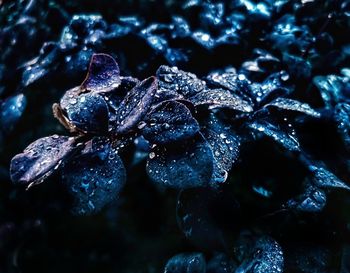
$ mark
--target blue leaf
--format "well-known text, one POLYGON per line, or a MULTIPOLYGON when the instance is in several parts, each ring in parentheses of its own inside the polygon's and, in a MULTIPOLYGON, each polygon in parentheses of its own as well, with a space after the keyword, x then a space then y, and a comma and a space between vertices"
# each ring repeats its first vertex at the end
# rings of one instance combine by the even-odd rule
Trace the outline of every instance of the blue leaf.
POLYGON ((149 155, 149 159, 147 163, 147 173, 154 182, 169 187, 182 189, 187 188, 198 187, 208 185, 211 179, 213 170, 213 155, 209 145, 201 136, 196 136, 195 138, 175 144, 171 144, 164 146, 157 146, 153 148, 149 155))
POLYGON ((156 74, 159 82, 159 90, 169 90, 175 92, 179 94, 185 98, 192 96, 198 93, 204 89, 206 85, 205 82, 197 78, 194 74, 180 70, 176 67, 162 66, 158 69, 156 74))
POLYGON ((115 131, 118 133, 123 134, 133 130, 149 110, 153 102, 154 96, 157 90, 157 81, 155 77, 150 77, 135 86, 126 96, 122 102, 121 102, 116 114, 117 118, 115 131))
POLYGON ((238 95, 234 94, 227 90, 221 89, 205 89, 198 93, 189 99, 195 106, 206 105, 211 109, 220 108, 226 108, 238 111, 247 112, 252 112, 253 108, 251 104, 240 97, 238 95))
POLYGON ((350 190, 350 186, 346 184, 346 183, 342 181, 332 173, 326 169, 325 168, 312 165, 310 165, 309 168, 313 175, 313 180, 316 185, 321 188, 338 188, 343 189, 350 190))
POLYGON ((110 203, 117 198, 126 180, 126 171, 123 162, 117 153, 104 141, 100 139, 93 139, 92 141, 91 148, 74 158, 66 164, 62 170, 62 176, 63 182, 68 188, 74 199, 74 208, 72 209, 72 213, 81 215, 86 214, 92 214, 98 212, 106 205, 110 203))
POLYGON ((293 151, 300 151, 300 145, 297 139, 293 136, 283 131, 278 127, 272 124, 265 121, 254 121, 248 125, 249 128, 253 130, 256 134, 262 134, 272 139, 284 147, 288 150, 293 151))
POLYGON ((160 104, 147 115, 144 121, 139 124, 139 128, 143 127, 142 129, 142 133, 146 139, 155 144, 165 144, 170 143, 176 141, 184 140, 194 136, 199 130, 198 122, 194 119, 189 110, 185 105, 179 102, 173 101, 168 101, 160 104))
POLYGON ((267 107, 274 107, 278 109, 291 111, 298 112, 314 117, 318 118, 321 116, 320 113, 315 110, 309 105, 307 103, 303 103, 299 101, 287 98, 278 98, 264 106, 267 107))
POLYGON ((68 105, 64 110, 66 111, 68 119, 72 126, 76 128, 81 131, 90 133, 103 132, 108 132, 108 122, 109 116, 108 107, 104 99, 100 95, 92 93, 84 93, 76 97, 72 97, 69 101, 68 105))
POLYGON ((248 273, 252 272, 257 273, 279 273, 283 272, 284 263, 284 259, 282 249, 280 245, 276 241, 269 237, 265 236, 258 239, 253 247, 246 253, 246 257, 240 266, 236 269, 235 273, 248 273))
POLYGON ((339 102, 345 101, 350 99, 346 94, 349 89, 350 84, 346 77, 342 77, 335 75, 328 75, 324 76, 317 76, 313 78, 313 82, 315 86, 319 89, 321 96, 326 106, 330 107, 339 102))
POLYGON ((167 263, 164 270, 164 273, 205 273, 206 271, 206 263, 204 257, 201 253, 183 253, 172 257, 167 263))
POLYGON ((208 262, 207 267, 207 273, 226 273, 235 272, 235 271, 237 267, 236 263, 232 260, 226 255, 222 253, 218 253, 208 262))
POLYGON ((211 148, 215 161, 212 182, 214 185, 218 183, 222 183, 226 181, 228 174, 232 166, 236 161, 238 159, 240 142, 238 138, 231 132, 219 121, 215 119, 211 119, 206 127, 201 131, 203 135, 208 142, 211 148))
POLYGON ((14 96, 7 99, 0 104, 0 127, 2 131, 6 134, 6 132, 10 132, 14 127, 21 117, 25 109, 27 103, 26 98, 23 94, 19 94, 19 95, 14 96))
POLYGON ((296 197, 292 199, 287 202, 286 206, 291 209, 303 212, 316 213, 322 211, 325 206, 327 201, 327 197, 324 191, 312 185, 308 184, 304 188, 302 193, 296 197))
POLYGON ((347 149, 350 153, 350 105, 346 103, 340 103, 335 106, 334 113, 334 119, 336 123, 338 133, 339 133, 342 138, 347 149))

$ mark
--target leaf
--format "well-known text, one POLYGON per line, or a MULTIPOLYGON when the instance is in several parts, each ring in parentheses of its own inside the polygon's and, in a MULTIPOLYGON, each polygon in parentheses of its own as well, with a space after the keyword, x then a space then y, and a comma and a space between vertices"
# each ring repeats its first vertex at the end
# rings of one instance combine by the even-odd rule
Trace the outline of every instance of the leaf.
POLYGON ((216 88, 217 87, 220 89, 226 89, 237 95, 246 101, 252 102, 250 95, 251 91, 250 90, 250 86, 251 82, 242 74, 237 74, 232 72, 229 72, 225 73, 211 73, 206 79, 209 85, 210 85, 216 88))
POLYGON ((313 175, 313 180, 315 184, 319 187, 324 188, 338 188, 343 189, 350 190, 350 186, 349 186, 344 182, 342 181, 332 173, 326 169, 325 168, 311 165, 310 164, 309 168, 313 175))
POLYGON ((240 142, 239 139, 230 132, 228 130, 222 123, 215 119, 213 119, 208 122, 208 126, 207 126, 202 130, 202 134, 208 142, 210 146, 215 160, 214 169, 212 180, 213 184, 222 183, 226 181, 229 172, 232 166, 238 158, 240 142))
POLYGON ((336 123, 338 133, 340 134, 348 151, 350 152, 350 105, 346 103, 340 103, 335 106, 334 113, 334 119, 336 123))
POLYGON ((306 185, 302 193, 298 196, 288 201, 286 205, 287 207, 298 211, 314 213, 322 211, 325 206, 327 201, 327 197, 324 191, 312 185, 306 185))
POLYGON ((261 83, 257 83, 255 82, 250 85, 251 90, 251 94, 253 95, 255 100, 259 105, 263 105, 272 100, 276 98, 285 96, 292 92, 292 89, 286 87, 285 82, 290 76, 285 71, 281 71, 276 73, 271 74, 261 83))
POLYGON ((276 126, 268 122, 264 121, 254 121, 247 126, 254 131, 259 134, 259 133, 271 138, 276 142, 280 144, 288 150, 293 151, 300 151, 300 145, 296 138, 293 136, 283 131, 276 126))
POLYGON ((162 65, 164 66, 160 66, 156 73, 159 84, 159 89, 162 90, 162 89, 174 91, 179 94, 186 98, 190 97, 202 91, 206 86, 205 82, 197 78, 194 74, 180 70, 176 67, 171 67, 162 65))
POLYGON ((17 155, 11 160, 10 169, 11 180, 15 183, 30 185, 40 183, 50 175, 60 166, 62 162, 68 158, 76 149, 75 140, 74 138, 70 138, 66 136, 52 135, 52 136, 41 138, 32 143, 21 153, 17 155))
POLYGON ((236 263, 232 260, 225 254, 221 253, 218 253, 208 262, 207 267, 207 273, 234 273, 237 267, 236 263))
POLYGON ((302 102, 291 99, 285 98, 277 98, 277 99, 273 101, 266 105, 264 106, 267 107, 274 107, 283 110, 298 112, 311 116, 318 118, 321 116, 320 113, 311 108, 307 103, 302 103, 302 102))
POLYGON ((206 263, 203 254, 199 253, 183 253, 174 256, 170 259, 169 260, 166 265, 164 271, 164 273, 205 273, 206 271, 206 263))
POLYGON ((246 257, 240 266, 236 269, 235 273, 248 273, 252 272, 257 273, 267 273, 265 272, 274 273, 278 273, 283 272, 284 262, 283 254, 282 249, 278 243, 270 237, 265 236, 258 239, 253 247, 246 252, 246 257))
POLYGON ((226 108, 239 111, 246 112, 252 112, 253 108, 251 104, 239 97, 238 95, 234 94, 227 90, 221 89, 206 89, 198 93, 189 99, 195 106, 208 105, 210 109, 221 108, 226 108))
POLYGON ((347 86, 346 88, 347 82, 346 77, 342 77, 335 75, 327 75, 325 76, 317 76, 313 78, 313 82, 320 92, 320 94, 324 102, 327 107, 330 107, 336 103, 341 101, 346 100, 346 96, 345 96, 347 88, 347 86))
POLYGON ((85 93, 75 97, 71 98, 68 105, 65 109, 69 122, 76 128, 84 132, 92 133, 101 132, 108 132, 108 122, 109 116, 108 107, 104 99, 100 95, 92 93, 85 93))
POLYGON ((67 186, 75 201, 72 211, 75 214, 83 215, 84 214, 92 214, 98 212, 106 205, 112 202, 117 197, 125 183, 126 179, 126 171, 123 163, 121 159, 105 140, 101 139, 93 139, 92 143, 90 143, 91 147, 81 154, 77 156, 67 163, 62 170, 62 175, 63 183, 67 186))
POLYGON ((26 97, 22 94, 18 94, 20 95, 13 96, 7 99, 0 104, 0 124, 1 130, 5 132, 5 133, 11 131, 21 117, 25 109, 27 102, 26 97))
POLYGON ((176 209, 177 223, 180 229, 189 240, 198 248, 205 250, 223 250, 227 249, 226 235, 225 231, 229 230, 230 235, 240 228, 240 206, 231 192, 221 191, 208 187, 197 188, 182 190, 178 196, 176 209))
POLYGON ((145 120, 140 123, 139 126, 144 126, 142 129, 142 133, 146 139, 155 144, 166 144, 171 142, 184 140, 194 136, 199 130, 199 125, 197 121, 193 118, 189 109, 183 104, 179 102, 173 101, 168 101, 160 104, 150 113, 146 116, 145 120))
POLYGON ((157 81, 155 77, 150 77, 138 84, 129 92, 121 103, 118 110, 116 114, 117 118, 116 127, 116 132, 122 134, 127 133, 135 127, 138 126, 137 125, 148 111, 153 103, 153 98, 156 92, 157 88, 157 81))
POLYGON ((149 155, 146 168, 149 176, 156 183, 169 187, 183 189, 208 185, 212 176, 213 166, 213 157, 211 149, 207 142, 200 136, 196 136, 195 138, 179 143, 174 143, 167 145, 154 147, 149 155))
POLYGON ((94 54, 91 59, 87 76, 86 77, 81 86, 81 89, 96 92, 107 92, 112 90, 116 88, 120 85, 121 81, 120 76, 120 71, 118 65, 114 59, 114 58, 106 54, 98 53, 100 54, 94 54))

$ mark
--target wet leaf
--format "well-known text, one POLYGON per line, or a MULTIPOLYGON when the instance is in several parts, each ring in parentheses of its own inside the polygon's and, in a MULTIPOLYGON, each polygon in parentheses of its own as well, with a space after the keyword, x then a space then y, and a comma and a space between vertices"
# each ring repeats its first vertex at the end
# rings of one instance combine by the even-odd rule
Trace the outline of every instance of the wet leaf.
POLYGON ((251 89, 251 93, 252 93, 256 102, 262 105, 278 97, 282 97, 287 95, 292 92, 291 88, 286 86, 285 82, 289 79, 289 74, 285 71, 281 71, 276 73, 271 74, 261 83, 257 83, 255 82, 250 85, 251 89))
POLYGON ((196 94, 203 90, 205 87, 205 82, 197 78, 194 74, 180 70, 177 67, 161 66, 157 71, 156 75, 159 82, 159 89, 169 90, 174 91, 179 94, 186 98, 187 98, 196 94))
POLYGON ((313 78, 313 82, 315 85, 319 90, 322 98, 326 106, 330 107, 336 103, 339 102, 346 100, 346 91, 349 87, 349 84, 345 77, 344 78, 336 75, 329 75, 325 76, 317 76, 313 78))
POLYGON ((226 108, 238 111, 247 112, 252 112, 253 108, 251 104, 241 98, 237 95, 234 94, 227 90, 221 89, 206 89, 198 93, 189 99, 195 106, 204 105, 208 105, 209 109, 222 108, 226 108))
POLYGON ((26 98, 23 94, 19 94, 19 95, 14 96, 7 99, 3 102, 0 105, 0 126, 1 130, 5 133, 11 131, 14 127, 22 115, 25 109, 26 105, 26 98))
MULTIPOLYGON (((304 242, 302 243, 297 243, 292 246, 288 246, 288 255, 286 258, 286 266, 291 272, 314 273, 334 273, 339 272, 338 268, 333 270, 334 265, 334 255, 340 255, 335 253, 332 249, 320 242, 316 243, 308 242, 304 242)), ((339 271, 342 273, 349 273, 345 271, 345 272, 339 271)))
POLYGON ((99 53, 92 56, 91 61, 89 66, 89 70, 85 80, 84 81, 81 86, 81 89, 96 92, 106 92, 112 90, 116 88, 120 85, 121 80, 120 79, 120 71, 118 65, 114 59, 110 56, 106 54, 99 53))
POLYGON ((304 212, 316 213, 322 211, 326 204, 327 200, 327 198, 325 192, 317 187, 310 185, 306 185, 302 193, 296 197, 288 201, 286 205, 288 208, 299 211, 304 212))
POLYGON ((166 144, 171 142, 184 140, 194 136, 199 130, 199 126, 198 122, 194 119, 189 110, 185 105, 179 102, 173 101, 168 101, 160 104, 150 113, 146 116, 145 120, 140 123, 139 126, 144 126, 142 129, 142 133, 146 139, 152 143, 159 144, 166 144))
POLYGON ((350 186, 346 184, 346 183, 342 181, 332 173, 326 169, 322 167, 319 167, 310 165, 309 168, 313 175, 313 180, 316 185, 321 188, 338 188, 343 189, 350 190, 350 186))
POLYGON ((231 132, 219 121, 215 119, 212 119, 208 122, 208 126, 202 130, 203 135, 208 142, 212 150, 213 155, 215 160, 214 169, 212 180, 212 184, 222 183, 226 181, 229 172, 232 166, 238 158, 240 142, 238 138, 231 132))
POLYGON ((153 103, 153 99, 157 89, 157 82, 155 77, 151 77, 146 79, 137 85, 129 92, 121 103, 118 110, 116 114, 117 118, 116 126, 116 132, 121 134, 126 133, 135 128, 148 111, 153 103))
POLYGON ((231 72, 227 72, 229 73, 213 73, 209 75, 206 79, 211 86, 215 87, 219 87, 219 89, 226 89, 237 95, 243 99, 251 103, 250 92, 251 94, 250 89, 249 87, 251 83, 246 77, 246 76, 242 74, 238 74, 231 72))
POLYGON ((272 139, 284 147, 288 150, 293 151, 300 151, 300 145, 297 139, 293 136, 283 131, 278 127, 272 124, 265 121, 254 121, 247 126, 252 129, 255 133, 262 134, 272 139))
POLYGON ((207 267, 207 273, 228 273, 235 272, 235 271, 237 267, 236 263, 232 260, 226 255, 222 253, 218 253, 220 254, 217 254, 208 262, 207 267))
POLYGON ((187 238, 198 248, 212 251, 215 250, 224 250, 228 248, 225 235, 228 235, 224 232, 228 230, 230 234, 238 230, 241 224, 239 220, 240 214, 240 207, 234 196, 228 192, 216 190, 211 187, 205 188, 197 188, 182 190, 178 197, 176 211, 178 226, 187 238))
POLYGON ((350 105, 346 103, 340 103, 335 106, 334 113, 334 117, 336 124, 338 133, 340 134, 348 151, 350 152, 350 105))
POLYGON ((194 138, 180 143, 173 143, 163 146, 157 146, 153 148, 149 155, 149 159, 147 163, 147 173, 154 182, 169 187, 183 189, 208 185, 212 176, 213 166, 213 157, 211 149, 208 143, 199 136, 194 138))
POLYGON ((169 259, 165 267, 164 272, 165 273, 205 273, 206 271, 206 263, 204 257, 201 253, 183 253, 172 257, 173 258, 169 259))
POLYGON ((26 184, 37 183, 41 182, 60 166, 62 162, 68 158, 74 151, 76 147, 75 143, 75 139, 64 136, 52 135, 52 136, 41 138, 32 143, 21 153, 15 156, 11 161, 10 170, 11 178, 14 183, 26 184))
POLYGON ((71 98, 65 110, 67 114, 67 118, 74 127, 84 132, 94 133, 99 132, 107 132, 108 128, 108 120, 109 116, 108 107, 104 99, 100 95, 92 93, 85 93, 75 97, 71 98))
POLYGON ((75 157, 65 165, 62 171, 62 175, 63 183, 67 186, 75 201, 72 213, 82 215, 87 214, 92 214, 98 212, 106 205, 110 203, 117 198, 126 180, 126 171, 123 162, 117 153, 111 148, 109 144, 100 139, 98 140, 92 140, 91 147, 81 154, 75 157))
POLYGON ((264 106, 267 107, 274 107, 283 110, 298 112, 311 116, 318 118, 320 117, 320 113, 316 111, 312 108, 306 103, 302 103, 302 102, 291 99, 285 98, 277 98, 277 99, 273 101, 266 105, 264 106))
POLYGON ((274 240, 269 237, 265 236, 258 239, 253 247, 246 253, 246 257, 239 267, 236 269, 235 273, 267 273, 265 272, 274 273, 279 273, 283 272, 284 262, 283 254, 281 246, 274 240))

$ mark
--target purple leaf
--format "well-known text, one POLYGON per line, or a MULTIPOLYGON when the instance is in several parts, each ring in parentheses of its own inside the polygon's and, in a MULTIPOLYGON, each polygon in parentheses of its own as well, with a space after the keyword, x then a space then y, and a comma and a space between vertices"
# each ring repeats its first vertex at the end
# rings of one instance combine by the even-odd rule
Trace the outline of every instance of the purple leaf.
POLYGON ((14 183, 24 184, 28 185, 40 183, 59 167, 64 160, 74 152, 77 146, 75 144, 75 139, 66 136, 52 135, 52 136, 41 138, 32 143, 21 153, 17 155, 11 160, 10 171, 11 178, 14 183))
POLYGON ((155 77, 150 77, 138 84, 129 92, 121 103, 116 114, 117 121, 116 122, 116 132, 120 134, 125 134, 134 129, 151 107, 153 100, 155 94, 157 90, 157 82, 155 77))
POLYGON ((81 86, 81 89, 90 91, 95 92, 106 92, 114 89, 119 86, 121 81, 120 78, 120 71, 118 65, 114 59, 114 58, 106 54, 99 53, 93 55, 89 66, 89 70, 87 75, 84 81, 81 86))

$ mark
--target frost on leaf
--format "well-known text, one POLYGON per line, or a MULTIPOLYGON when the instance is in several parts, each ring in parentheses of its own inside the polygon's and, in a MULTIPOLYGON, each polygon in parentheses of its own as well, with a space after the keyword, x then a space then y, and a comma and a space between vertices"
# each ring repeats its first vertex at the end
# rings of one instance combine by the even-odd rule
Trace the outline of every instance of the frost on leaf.
POLYGON ((10 171, 11 178, 13 182, 28 185, 42 182, 46 178, 56 169, 60 166, 63 161, 76 149, 74 138, 70 138, 66 136, 51 135, 53 136, 41 138, 32 143, 21 153, 17 155, 11 160, 10 171))
POLYGON ((71 99, 66 109, 67 117, 71 124, 76 128, 82 131, 94 133, 99 132, 106 132, 108 129, 108 120, 109 116, 108 107, 104 99, 100 95, 91 93, 85 93, 87 94, 82 94, 75 98, 71 99))
POLYGON ((168 145, 157 146, 150 152, 147 164, 147 173, 154 182, 169 187, 182 189, 187 188, 198 187, 208 185, 211 179, 213 168, 213 157, 211 149, 208 143, 199 136, 196 136, 195 138, 177 143, 172 143, 168 145))
POLYGON ((251 129, 252 129, 255 134, 262 134, 272 139, 284 147, 288 150, 293 151, 300 151, 300 145, 297 139, 293 136, 283 131, 278 127, 272 124, 265 121, 254 121, 247 126, 251 129))
POLYGON ((196 106, 203 105, 207 105, 210 109, 219 108, 226 108, 238 111, 245 112, 252 112, 253 108, 251 104, 244 100, 239 96, 227 90, 221 89, 206 89, 190 98, 190 101, 196 106))
POLYGON ((81 86, 81 89, 90 91, 95 92, 107 92, 112 90, 119 86, 121 81, 120 76, 120 71, 118 65, 114 59, 110 56, 106 54, 100 54, 94 54, 91 59, 87 76, 81 86))
POLYGON ((150 113, 146 116, 145 120, 140 123, 139 126, 143 126, 142 133, 146 139, 155 144, 166 144, 171 142, 184 140, 194 136, 199 130, 199 126, 198 123, 191 114, 190 110, 183 104, 179 102, 173 101, 168 101, 160 104, 150 113))
POLYGON ((155 77, 151 77, 144 80, 138 84, 129 92, 121 103, 116 114, 117 119, 116 126, 116 133, 127 133, 135 127, 148 111, 152 105, 154 96, 157 90, 157 82, 155 77))
POLYGON ((277 99, 273 101, 266 105, 264 106, 267 107, 274 107, 278 109, 286 110, 291 111, 298 112, 314 117, 318 118, 320 117, 320 113, 315 110, 309 105, 306 103, 302 103, 302 102, 291 99, 285 98, 277 98, 277 99))
POLYGON ((246 257, 241 264, 236 270, 235 273, 248 273, 252 272, 257 273, 267 273, 265 272, 274 273, 279 273, 283 272, 284 263, 284 259, 282 249, 280 245, 276 241, 269 237, 265 236, 258 239, 253 247, 246 252, 246 257))
POLYGON ((168 260, 164 270, 164 273, 205 273, 206 271, 206 263, 204 257, 201 253, 183 253, 174 256, 168 260))
POLYGON ((106 205, 112 202, 117 197, 125 183, 126 179, 126 171, 123 163, 120 157, 112 150, 108 144, 103 145, 98 140, 96 143, 92 143, 90 149, 74 158, 67 164, 65 164, 62 170, 62 178, 64 183, 68 188, 74 199, 74 207, 71 212, 79 215, 96 213, 106 205))

